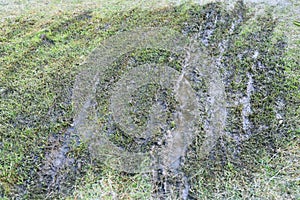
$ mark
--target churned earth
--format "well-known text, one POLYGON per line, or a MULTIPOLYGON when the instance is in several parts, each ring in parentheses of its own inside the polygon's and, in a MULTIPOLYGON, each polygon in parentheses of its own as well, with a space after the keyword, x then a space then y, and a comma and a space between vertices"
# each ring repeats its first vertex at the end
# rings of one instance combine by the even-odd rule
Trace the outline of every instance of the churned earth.
POLYGON ((300 4, 295 1, 234 1, 228 2, 204 1, 193 2, 173 1, 118 1, 91 3, 86 1, 14 2, 0 1, 1 11, 0 52, 0 198, 5 199, 234 199, 300 199, 299 128, 300 27, 295 25, 294 21, 300 21, 300 4))

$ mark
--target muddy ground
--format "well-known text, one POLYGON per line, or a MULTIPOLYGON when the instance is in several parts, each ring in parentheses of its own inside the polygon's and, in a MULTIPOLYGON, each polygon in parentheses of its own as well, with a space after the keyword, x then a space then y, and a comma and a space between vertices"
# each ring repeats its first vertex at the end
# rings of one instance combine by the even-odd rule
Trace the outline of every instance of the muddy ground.
POLYGON ((30 14, 3 19, 0 39, 1 87, 1 151, 0 196, 5 199, 170 199, 225 199, 230 198, 297 199, 299 194, 299 145, 299 42, 299 28, 293 24, 300 5, 292 1, 282 1, 269 4, 248 4, 239 1, 229 4, 220 3, 171 5, 150 10, 135 8, 110 13, 106 18, 101 9, 86 7, 73 11, 60 11, 59 15, 43 18, 39 15, 30 14), (165 71, 148 72, 146 77, 143 72, 154 67, 165 71), (146 164, 136 169, 142 159, 146 164), (130 80, 139 83, 129 85, 130 80), (131 93, 124 86, 126 82, 131 93), (168 76, 159 76, 167 72, 168 76))

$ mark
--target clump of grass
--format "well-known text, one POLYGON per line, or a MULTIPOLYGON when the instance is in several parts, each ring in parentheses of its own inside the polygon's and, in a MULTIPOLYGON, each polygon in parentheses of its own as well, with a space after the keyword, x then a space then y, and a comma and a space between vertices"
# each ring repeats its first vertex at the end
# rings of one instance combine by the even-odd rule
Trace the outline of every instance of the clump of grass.
POLYGON ((293 25, 300 26, 300 21, 294 21, 293 23, 295 24, 293 25))

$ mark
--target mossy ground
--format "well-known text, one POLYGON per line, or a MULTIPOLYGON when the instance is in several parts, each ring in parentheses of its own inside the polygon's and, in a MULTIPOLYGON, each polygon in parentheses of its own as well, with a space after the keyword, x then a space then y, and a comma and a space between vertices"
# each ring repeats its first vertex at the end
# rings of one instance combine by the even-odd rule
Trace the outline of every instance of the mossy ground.
MULTIPOLYGON (((299 27, 276 21, 272 15, 265 14, 251 21, 252 15, 248 8, 230 14, 217 4, 211 4, 203 7, 186 5, 178 7, 167 7, 151 11, 135 9, 104 15, 100 10, 82 8, 75 13, 69 11, 42 18, 39 14, 24 15, 1 22, 0 39, 0 138, 0 197, 7 199, 41 199, 46 198, 91 199, 100 197, 104 199, 150 199, 153 191, 151 176, 147 174, 130 175, 115 171, 104 165, 90 161, 87 144, 80 143, 78 136, 70 136, 69 149, 67 156, 71 163, 56 170, 55 178, 45 166, 49 154, 64 145, 67 131, 73 121, 72 89, 76 74, 81 70, 80 65, 94 48, 98 46, 103 40, 119 32, 146 26, 167 26, 187 33, 200 32, 203 39, 206 33, 202 30, 215 29, 214 33, 209 40, 209 53, 213 56, 222 54, 223 70, 233 74, 224 73, 227 87, 228 98, 234 99, 246 92, 246 72, 253 72, 258 92, 253 96, 252 103, 254 111, 252 118, 256 127, 269 126, 265 129, 257 129, 256 135, 241 146, 236 146, 225 139, 219 143, 221 152, 215 151, 208 160, 197 160, 197 147, 201 144, 202 137, 197 138, 189 153, 190 158, 185 171, 190 174, 191 188, 191 196, 202 199, 246 198, 275 199, 299 199, 299 127, 297 127, 300 118, 299 99, 300 56, 299 51, 300 40, 292 34, 300 34, 299 27), (276 100, 281 98, 285 101, 284 111, 285 119, 282 123, 275 118, 276 100), (237 20, 240 15, 244 15, 244 20, 236 32, 229 35, 229 25, 232 21, 237 20), (217 44, 225 39, 229 41, 229 49, 221 54, 217 44), (209 15, 223 18, 230 21, 218 21, 216 27, 207 19, 209 15), (239 158, 230 153, 232 147, 244 150, 239 158), (260 64, 252 58, 257 48, 260 52, 260 64), (228 145, 225 149, 220 147, 224 144, 228 145), (289 35, 282 28, 290 31, 289 35), (266 68, 259 68, 262 64, 266 68)), ((232 110, 230 131, 242 132, 240 126, 240 106, 234 106, 232 110)), ((150 58, 137 52, 136 58, 141 61, 150 58)), ((163 63, 166 56, 164 52, 160 52, 163 63)))

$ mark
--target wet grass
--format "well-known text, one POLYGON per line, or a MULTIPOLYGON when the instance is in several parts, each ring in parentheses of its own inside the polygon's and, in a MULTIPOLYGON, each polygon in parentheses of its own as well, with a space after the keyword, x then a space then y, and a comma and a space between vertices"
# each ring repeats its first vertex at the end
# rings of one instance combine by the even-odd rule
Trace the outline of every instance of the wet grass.
MULTIPOLYGON (((218 43, 227 38, 231 47, 222 55, 227 68, 219 70, 234 72, 233 76, 224 77, 228 82, 227 92, 232 100, 246 92, 246 81, 238 81, 246 79, 245 73, 249 71, 254 73, 258 91, 252 99, 254 108, 253 117, 256 128, 268 124, 268 128, 255 134, 260 136, 247 141, 243 147, 232 145, 231 141, 219 141, 220 151, 223 144, 228 143, 227 152, 217 152, 206 160, 197 160, 197 148, 201 143, 201 136, 196 140, 189 153, 190 163, 188 161, 186 171, 190 173, 191 195, 197 199, 246 199, 297 199, 300 192, 299 185, 299 126, 299 74, 299 37, 290 41, 291 36, 278 27, 289 28, 292 34, 299 34, 299 27, 279 24, 268 15, 263 16, 256 21, 248 21, 252 14, 244 10, 244 23, 234 34, 228 34, 230 22, 237 20, 241 12, 230 15, 217 5, 211 4, 206 7, 188 6, 166 8, 153 11, 141 11, 137 9, 116 13, 106 18, 98 9, 82 9, 73 13, 69 11, 43 18, 39 15, 25 15, 1 21, 0 40, 0 139, 0 197, 7 199, 42 199, 46 198, 89 199, 97 198, 110 199, 150 199, 153 191, 151 175, 140 174, 132 175, 118 172, 90 159, 87 144, 79 143, 76 136, 71 136, 67 156, 69 164, 54 166, 48 159, 52 152, 64 145, 67 130, 73 122, 73 109, 71 99, 72 86, 81 64, 89 54, 101 41, 121 31, 126 31, 138 26, 167 26, 187 32, 199 31, 203 39, 206 33, 202 30, 217 29, 210 40, 210 52, 212 56, 219 55, 218 43), (284 123, 277 120, 274 111, 277 98, 284 98, 285 105, 282 112, 285 116, 284 123), (218 26, 214 27, 205 16, 209 12, 214 16, 220 16, 231 21, 218 21, 218 26), (251 58, 254 53, 253 45, 260 51, 259 61, 267 67, 263 69, 251 67, 259 62, 251 58), (230 148, 244 148, 245 150, 238 159, 230 156, 230 148), (297 46, 285 49, 292 42, 297 46), (239 55, 246 59, 237 59, 239 55)), ((230 130, 239 130, 236 134, 241 133, 240 118, 241 107, 233 107, 230 130)), ((137 55, 137 60, 148 58, 141 55, 137 55)), ((163 60, 168 56, 162 55, 163 60)))
MULTIPOLYGON (((120 30, 124 30, 141 24, 146 25, 154 21, 158 24, 166 24, 179 13, 162 10, 158 13, 131 11, 118 14, 109 19, 102 17, 100 11, 94 10, 93 12, 85 11, 78 13, 62 13, 44 21, 37 16, 22 16, 4 21, 1 33, 1 96, 1 196, 27 198, 42 198, 45 193, 50 195, 49 199, 56 192, 65 191, 57 186, 53 188, 47 188, 56 178, 49 175, 43 168, 45 157, 48 151, 54 148, 59 148, 63 142, 56 144, 48 138, 52 136, 59 138, 64 136, 67 128, 72 122, 72 113, 71 92, 74 80, 80 64, 92 49, 96 47, 104 39, 120 30)), ((85 155, 83 150, 74 147, 67 156, 76 160, 85 155)), ((78 165, 84 166, 88 163, 75 162, 71 165, 79 173, 83 170, 78 165)), ((69 176, 75 176, 74 172, 70 172, 69 176)))

